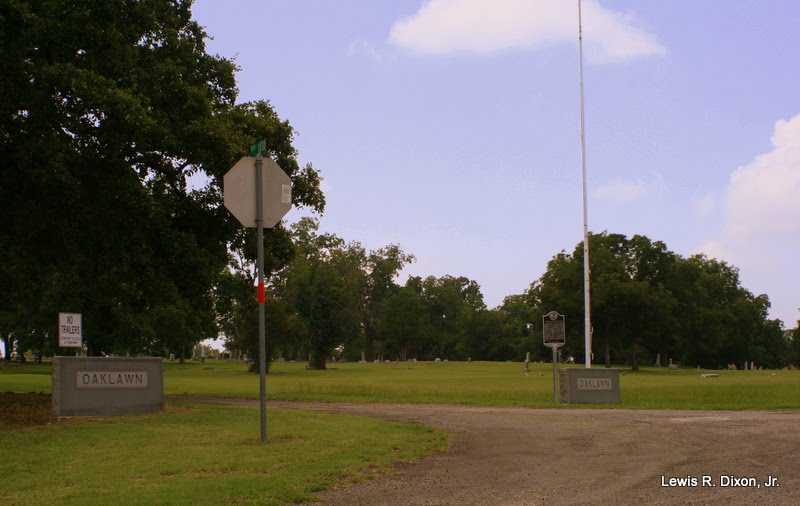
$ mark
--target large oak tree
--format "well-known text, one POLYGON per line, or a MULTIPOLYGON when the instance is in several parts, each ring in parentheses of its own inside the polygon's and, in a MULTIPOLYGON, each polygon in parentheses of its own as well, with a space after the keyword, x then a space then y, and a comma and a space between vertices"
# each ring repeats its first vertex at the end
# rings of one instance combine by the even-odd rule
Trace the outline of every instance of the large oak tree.
MULTIPOLYGON (((54 352, 57 311, 83 312, 84 336, 90 354, 173 350, 180 354, 198 340, 217 335, 213 291, 233 247, 252 259, 255 248, 254 232, 242 229, 221 205, 221 177, 256 137, 265 137, 271 154, 293 179, 293 203, 321 210, 324 206, 318 175, 311 166, 299 167, 292 143, 294 131, 266 102, 238 104, 233 61, 206 53, 204 31, 191 17, 191 0, 89 0, 82 2, 63 0, 10 0, 0 3, 0 217, 0 335, 16 337, 21 349, 54 352)), ((287 232, 279 227, 270 234, 268 258, 273 268, 283 265, 292 255, 287 232)))

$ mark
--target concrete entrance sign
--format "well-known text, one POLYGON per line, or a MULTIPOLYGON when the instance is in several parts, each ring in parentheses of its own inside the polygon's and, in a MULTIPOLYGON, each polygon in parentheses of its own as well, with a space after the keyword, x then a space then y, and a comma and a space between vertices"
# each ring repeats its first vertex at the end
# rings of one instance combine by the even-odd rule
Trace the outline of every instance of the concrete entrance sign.
POLYGON ((620 404, 619 370, 615 369, 581 368, 568 368, 560 370, 561 402, 571 404, 620 404))
POLYGON ((105 416, 159 412, 163 410, 164 401, 163 386, 163 358, 57 357, 53 358, 52 395, 54 414, 58 416, 105 416))

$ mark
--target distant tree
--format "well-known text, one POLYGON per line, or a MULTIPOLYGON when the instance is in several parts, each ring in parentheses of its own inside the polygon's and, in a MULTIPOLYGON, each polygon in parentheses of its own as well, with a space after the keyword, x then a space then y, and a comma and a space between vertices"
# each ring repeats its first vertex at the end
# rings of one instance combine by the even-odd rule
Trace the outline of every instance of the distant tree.
POLYGON ((357 243, 348 243, 333 234, 318 234, 318 220, 303 217, 292 229, 296 247, 295 257, 284 269, 275 274, 273 281, 275 292, 287 305, 287 313, 296 315, 302 322, 302 326, 308 337, 309 366, 316 369, 325 369, 327 360, 337 347, 350 340, 361 339, 361 319, 360 304, 364 281, 364 273, 361 268, 364 255, 364 249, 357 243))
POLYGON ((375 342, 381 339, 379 329, 382 325, 381 320, 384 315, 384 302, 400 289, 395 282, 400 270, 406 265, 414 261, 414 256, 403 252, 399 245, 392 244, 369 253, 365 260, 364 269, 366 273, 363 297, 363 319, 364 337, 363 350, 368 361, 372 361, 374 357, 375 342))
POLYGON ((769 300, 766 295, 755 296, 740 284, 738 269, 724 262, 701 255, 695 255, 677 263, 675 277, 672 290, 678 303, 677 310, 681 316, 677 320, 678 342, 685 362, 710 367, 723 367, 731 363, 741 364, 757 360, 766 365, 775 365, 785 362, 787 352, 783 341, 780 321, 768 319, 769 300))
POLYGON ((527 293, 506 296, 498 310, 501 314, 504 328, 503 332, 513 350, 513 357, 520 361, 530 353, 533 360, 545 359, 544 354, 545 349, 542 344, 541 324, 537 317, 541 312, 530 295, 530 288, 527 293))
POLYGON ((429 332, 426 340, 418 345, 422 355, 428 358, 466 358, 463 342, 466 336, 466 332, 476 313, 486 309, 479 285, 474 281, 462 276, 456 277, 446 275, 439 278, 431 276, 424 279, 417 277, 410 277, 407 283, 420 297, 428 313, 429 332))
MULTIPOLYGON (((765 365, 776 366, 786 361, 788 343, 783 339, 780 321, 768 319, 769 299, 764 295, 755 296, 740 285, 737 269, 723 262, 698 255, 685 259, 667 250, 664 244, 638 235, 629 239, 623 235, 603 233, 590 236, 590 255, 593 346, 602 350, 606 366, 621 358, 637 370, 642 358, 651 361, 656 354, 661 354, 663 360, 671 359, 709 367, 721 367, 728 363, 760 362, 765 365)), ((528 292, 532 308, 539 308, 540 314, 557 309, 567 316, 567 353, 583 352, 583 303, 583 244, 578 244, 571 256, 562 251, 548 263, 548 269, 528 292)))
POLYGON ((384 356, 388 357, 397 358, 401 361, 407 360, 410 352, 414 353, 416 344, 421 342, 428 332, 429 323, 428 316, 424 306, 417 293, 411 287, 405 286, 399 288, 384 300, 382 311, 383 316, 380 321, 378 330, 385 340, 385 349, 384 356))
POLYGON ((504 313, 498 310, 481 309, 470 314, 469 319, 464 327, 462 340, 457 347, 457 356, 462 359, 467 358, 478 360, 486 360, 501 361, 517 358, 512 347, 512 340, 507 332, 507 328, 504 324, 504 313))

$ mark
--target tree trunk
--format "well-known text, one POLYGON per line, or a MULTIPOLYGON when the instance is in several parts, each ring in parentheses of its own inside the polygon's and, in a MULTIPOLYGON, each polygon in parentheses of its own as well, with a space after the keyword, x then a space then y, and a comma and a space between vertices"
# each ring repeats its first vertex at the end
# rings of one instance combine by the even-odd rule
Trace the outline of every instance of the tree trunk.
POLYGON ((326 358, 324 353, 322 354, 312 354, 309 358, 309 368, 317 370, 326 370, 326 358))
POLYGON ((375 333, 374 326, 371 320, 371 316, 368 314, 364 321, 364 326, 365 344, 364 348, 365 358, 366 361, 371 362, 374 360, 374 347, 375 333))
POLYGON ((604 359, 606 368, 611 368, 611 354, 610 339, 607 332, 605 333, 604 340, 604 359))
POLYGON ((400 346, 399 355, 399 360, 401 361, 405 361, 407 360, 407 356, 408 346, 406 345, 402 345, 400 346))
POLYGON ((635 341, 634 341, 631 346, 630 355, 631 353, 631 360, 630 358, 631 366, 631 370, 634 371, 639 371, 640 369, 636 351, 637 345, 635 341))

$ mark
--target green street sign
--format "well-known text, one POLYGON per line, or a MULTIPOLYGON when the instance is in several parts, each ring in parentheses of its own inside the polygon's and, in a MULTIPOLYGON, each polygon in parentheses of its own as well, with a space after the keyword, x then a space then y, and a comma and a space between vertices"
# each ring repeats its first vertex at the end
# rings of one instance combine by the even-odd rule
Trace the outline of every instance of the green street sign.
POLYGON ((255 143, 251 144, 249 150, 249 156, 256 156, 266 151, 266 139, 258 139, 255 143))

